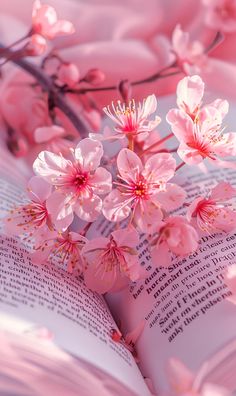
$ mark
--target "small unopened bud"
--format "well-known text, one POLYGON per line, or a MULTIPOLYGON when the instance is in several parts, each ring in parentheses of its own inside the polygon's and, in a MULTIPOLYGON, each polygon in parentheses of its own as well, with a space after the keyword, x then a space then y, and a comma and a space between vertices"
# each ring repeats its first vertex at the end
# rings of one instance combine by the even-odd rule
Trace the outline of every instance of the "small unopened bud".
POLYGON ((98 85, 102 83, 105 79, 105 75, 100 69, 94 68, 89 70, 83 79, 83 81, 84 81, 90 84, 94 85, 98 85))
POLYGON ((80 73, 78 67, 73 63, 64 63, 60 65, 57 75, 59 82, 66 85, 70 88, 73 88, 78 82, 80 78, 80 73))
POLYGON ((130 101, 132 90, 132 88, 129 81, 127 80, 122 80, 119 84, 118 88, 122 98, 125 103, 126 101, 126 103, 130 101))
POLYGON ((25 54, 28 56, 38 56, 42 55, 45 51, 47 46, 47 42, 46 42, 45 38, 38 34, 33 34, 30 38, 29 42, 26 45, 24 51, 25 49, 25 54))

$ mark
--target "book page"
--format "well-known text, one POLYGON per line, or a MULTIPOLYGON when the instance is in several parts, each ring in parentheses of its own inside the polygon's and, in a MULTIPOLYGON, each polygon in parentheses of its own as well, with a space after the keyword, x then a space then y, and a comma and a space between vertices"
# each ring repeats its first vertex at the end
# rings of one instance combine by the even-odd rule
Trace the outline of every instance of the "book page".
MULTIPOLYGON (((62 270, 58 269, 54 266, 33 264, 28 253, 17 239, 6 236, 0 233, 0 309, 1 315, 7 315, 12 318, 27 321, 29 327, 21 330, 25 332, 30 331, 30 327, 45 326, 53 336, 54 342, 59 346, 75 356, 92 364, 105 372, 104 377, 110 375, 123 384, 125 394, 125 389, 129 389, 128 394, 144 396, 150 394, 132 355, 125 347, 112 341, 110 335, 110 330, 117 327, 103 298, 87 289, 82 280, 78 276, 69 274, 62 270)), ((8 209, 18 202, 22 202, 22 190, 7 181, 5 177, 0 180, 0 204, 1 216, 7 213, 8 209)))
MULTIPOLYGON (((231 294, 224 283, 222 273, 226 266, 236 262, 236 232, 229 234, 218 234, 203 236, 200 241, 199 249, 188 257, 182 258, 174 257, 170 268, 161 268, 161 262, 156 264, 156 268, 151 270, 150 261, 150 255, 147 237, 143 236, 140 241, 139 248, 141 263, 148 270, 148 275, 145 281, 132 285, 129 290, 125 290, 119 293, 110 294, 107 298, 108 304, 116 318, 122 319, 124 330, 128 331, 145 317, 146 323, 143 334, 138 342, 137 347, 141 362, 141 370, 143 375, 151 378, 157 391, 161 391, 167 388, 167 381, 165 368, 169 357, 176 356, 195 372, 207 358, 215 353, 234 338, 236 333, 236 307, 226 300, 231 294)), ((182 177, 182 185, 188 193, 188 200, 192 201, 195 196, 205 192, 212 186, 216 185, 216 181, 226 180, 235 185, 236 181, 236 172, 232 170, 214 169, 207 174, 199 172, 182 177)), ((108 231, 103 227, 104 234, 108 231)))

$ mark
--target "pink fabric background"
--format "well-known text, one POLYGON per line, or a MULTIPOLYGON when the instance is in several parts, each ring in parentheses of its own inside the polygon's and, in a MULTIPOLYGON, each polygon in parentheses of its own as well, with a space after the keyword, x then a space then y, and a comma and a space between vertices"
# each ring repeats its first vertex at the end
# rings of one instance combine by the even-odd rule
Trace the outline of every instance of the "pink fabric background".
MULTIPOLYGON (((144 78, 166 65, 169 56, 167 44, 177 23, 181 24, 182 28, 190 33, 192 39, 199 39, 207 46, 212 40, 216 31, 206 26, 204 19, 205 10, 201 1, 189 0, 145 0, 85 0, 48 0, 48 3, 57 9, 59 17, 71 20, 77 29, 75 34, 55 40, 56 46, 61 48, 63 56, 77 63, 82 74, 91 67, 98 67, 106 73, 105 85, 116 84, 122 79, 127 78, 131 80, 144 78)), ((236 98, 236 67, 235 63, 236 55, 235 46, 236 32, 226 33, 224 43, 211 53, 207 68, 202 72, 202 76, 207 84, 208 89, 215 89, 228 98, 236 98)), ((31 21, 32 0, 2 0, 0 6, 0 42, 8 43, 26 31, 31 21)), ((176 77, 171 77, 151 84, 147 84, 134 88, 133 97, 141 97, 153 92, 159 95, 174 92, 177 82, 183 75, 176 77)), ((94 94, 101 104, 105 104, 117 96, 112 92, 94 94)))

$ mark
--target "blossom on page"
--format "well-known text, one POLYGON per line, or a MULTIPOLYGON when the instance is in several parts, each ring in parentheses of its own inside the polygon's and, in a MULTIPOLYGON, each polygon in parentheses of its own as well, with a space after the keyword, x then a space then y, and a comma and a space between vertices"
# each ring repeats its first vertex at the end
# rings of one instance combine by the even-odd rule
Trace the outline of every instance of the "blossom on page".
POLYGON ((199 237, 194 227, 182 216, 173 216, 165 219, 159 227, 157 227, 158 236, 152 241, 151 245, 154 246, 151 252, 152 259, 153 263, 156 263, 156 266, 163 266, 168 267, 171 263, 171 254, 173 253, 178 256, 184 256, 189 254, 193 252, 197 249, 198 245, 198 241, 199 237))
POLYGON ((177 152, 184 162, 190 165, 200 164, 205 159, 211 160, 217 165, 228 167, 236 167, 235 161, 224 161, 218 157, 232 156, 236 156, 236 133, 223 133, 223 129, 221 125, 224 117, 228 111, 228 102, 223 100, 219 99, 201 108, 201 103, 204 91, 204 84, 199 76, 186 77, 179 82, 177 89, 177 102, 179 109, 171 109, 167 114, 166 120, 171 126, 172 131, 180 142, 180 144, 177 152))
POLYGON ((193 74, 199 72, 201 68, 206 64, 207 57, 204 53, 204 47, 200 41, 196 40, 191 42, 190 40, 189 33, 182 30, 180 25, 178 24, 175 28, 172 35, 172 50, 176 57, 176 61, 179 67, 182 68, 185 73, 189 74, 193 74))
POLYGON ((136 281, 144 277, 145 271, 140 264, 136 247, 140 237, 134 228, 130 227, 131 228, 117 230, 111 233, 110 238, 101 237, 99 238, 95 238, 87 243, 82 250, 82 254, 87 264, 84 273, 85 284, 92 290, 101 293, 105 293, 109 291, 116 291, 121 289, 128 285, 132 281, 136 281))
POLYGON ((72 160, 66 159, 61 155, 57 155, 51 152, 46 151, 42 151, 34 163, 33 167, 36 174, 40 175, 57 189, 51 196, 50 204, 48 207, 49 212, 53 220, 60 220, 71 215, 71 223, 73 219, 73 211, 79 218, 90 222, 95 220, 101 212, 102 208, 102 199, 98 196, 110 192, 112 185, 112 178, 110 173, 104 168, 99 166, 103 153, 102 143, 88 138, 85 138, 79 142, 75 149, 71 149, 72 160))
POLYGON ((40 177, 35 176, 30 179, 27 190, 29 200, 21 205, 18 206, 10 210, 9 214, 4 220, 5 231, 11 235, 27 235, 27 237, 31 239, 33 238, 36 240, 46 234, 50 229, 54 229, 47 208, 47 200, 51 194, 52 188, 50 184, 40 177))
POLYGON ((232 198, 236 197, 236 189, 232 187, 230 183, 224 182, 220 182, 214 187, 208 197, 199 196, 192 202, 188 208, 187 215, 188 220, 196 219, 196 224, 202 231, 210 233, 220 231, 230 232, 236 229, 236 211, 232 209, 227 201, 231 200, 232 198))
POLYGON ((125 148, 120 151, 117 158, 117 165, 119 173, 117 177, 120 181, 115 182, 117 189, 112 190, 110 194, 104 199, 103 208, 103 214, 108 220, 117 222, 126 218, 131 215, 131 219, 142 232, 152 232, 162 220, 163 216, 161 208, 168 210, 172 210, 182 205, 185 198, 185 192, 180 186, 166 182, 174 176, 176 165, 175 159, 168 153, 152 155, 143 166, 141 160, 135 153, 130 150, 125 148))
POLYGON ((46 4, 41 4, 40 0, 35 0, 33 4, 32 17, 32 32, 38 34, 39 34, 45 38, 50 40, 59 35, 66 34, 71 34, 75 32, 74 27, 72 23, 66 20, 58 20, 56 10, 52 7, 46 4))
POLYGON ((37 263, 41 263, 48 262, 61 266, 62 268, 66 268, 68 272, 73 272, 71 271, 76 270, 82 273, 84 269, 84 263, 83 258, 81 255, 81 251, 84 246, 88 240, 83 236, 75 232, 68 232, 68 231, 62 234, 53 233, 40 244, 37 247, 34 253, 31 254, 32 260, 37 263))
POLYGON ((157 116, 151 121, 148 120, 149 116, 156 112, 157 105, 157 101, 155 95, 153 94, 144 99, 142 103, 140 102, 136 105, 135 101, 131 100, 128 105, 119 101, 117 103, 117 107, 112 102, 112 109, 108 106, 103 108, 106 115, 111 118, 116 125, 115 130, 118 134, 122 134, 124 136, 128 135, 137 138, 140 133, 144 136, 148 136, 148 133, 154 129, 161 121, 160 117, 157 116))
POLYGON ((205 10, 204 15, 206 24, 215 30, 219 30, 225 32, 236 32, 236 0, 202 0, 203 5, 205 6, 205 10))
POLYGON ((170 387, 170 392, 168 392, 168 396, 231 396, 231 392, 226 389, 214 384, 210 383, 205 383, 202 385, 199 381, 197 375, 194 375, 179 359, 175 358, 169 358, 167 366, 167 376, 169 381, 170 387))

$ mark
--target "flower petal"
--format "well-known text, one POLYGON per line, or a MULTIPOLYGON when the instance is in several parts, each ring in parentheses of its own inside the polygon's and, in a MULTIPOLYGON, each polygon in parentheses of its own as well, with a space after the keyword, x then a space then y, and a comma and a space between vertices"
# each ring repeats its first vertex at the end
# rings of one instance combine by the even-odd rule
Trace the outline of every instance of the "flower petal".
POLYGON ((39 176, 35 176, 30 179, 27 187, 28 195, 31 200, 39 203, 43 203, 50 195, 52 191, 52 186, 41 177, 39 176))
POLYGON ((176 162, 172 155, 167 153, 159 153, 154 155, 148 159, 145 165, 144 170, 142 173, 144 177, 149 181, 147 182, 160 183, 165 183, 174 176, 175 171, 176 167, 176 162))
POLYGON ((81 198, 81 200, 77 201, 75 205, 74 206, 74 211, 78 217, 85 221, 90 222, 94 222, 101 213, 102 207, 102 201, 97 195, 93 194, 92 197, 85 198, 85 197, 81 198))
POLYGON ((128 180, 135 181, 138 174, 140 174, 143 168, 143 166, 140 158, 132 151, 128 149, 124 148, 119 153, 117 159, 117 165, 120 175, 126 180, 128 180))
POLYGON ((48 151, 44 151, 40 152, 37 158, 34 162, 33 167, 35 173, 45 178, 48 182, 53 184, 53 181, 55 177, 59 177, 64 174, 66 175, 68 173, 68 169, 71 165, 71 162, 60 156, 48 151))
POLYGON ((192 140, 193 135, 194 125, 192 119, 185 113, 181 110, 176 109, 172 109, 168 111, 166 118, 167 121, 171 126, 172 131, 176 137, 180 142, 184 142, 187 143, 192 140))
POLYGON ((168 246, 164 241, 153 248, 151 252, 152 262, 155 267, 168 267, 171 263, 171 254, 169 250, 168 246))
POLYGON ((212 199, 215 201, 220 201, 229 200, 236 196, 236 188, 233 187, 230 183, 223 181, 221 182, 219 182, 212 190, 210 195, 210 199, 212 199))
POLYGON ((157 204, 158 202, 162 207, 165 211, 170 211, 174 210, 183 205, 184 201, 186 197, 186 193, 184 189, 176 184, 168 183, 167 183, 165 191, 161 191, 155 194, 151 197, 151 200, 157 204))
POLYGON ((58 231, 63 232, 66 230, 73 221, 74 217, 73 212, 73 206, 69 204, 71 199, 70 195, 66 196, 56 191, 47 199, 46 204, 47 210, 49 214, 53 224, 58 231))
POLYGON ((85 138, 80 141, 75 149, 75 157, 76 159, 80 164, 84 170, 88 171, 92 171, 96 169, 100 164, 101 159, 103 155, 103 147, 101 143, 101 142, 89 138, 85 138))
POLYGON ((178 83, 177 88, 177 104, 179 108, 185 111, 190 114, 193 114, 197 109, 200 105, 203 97, 204 91, 204 83, 201 78, 197 75, 193 75, 195 76, 187 77, 184 78, 178 83))
POLYGON ((120 221, 128 217, 130 213, 131 209, 129 205, 130 203, 122 193, 116 189, 112 190, 110 194, 106 197, 105 198, 103 202, 103 213, 106 218, 110 221, 120 221))
POLYGON ((142 200, 137 206, 135 209, 134 214, 134 222, 137 226, 141 232, 147 233, 151 233, 155 231, 158 226, 161 222, 163 218, 163 214, 159 206, 150 201, 151 200, 147 201, 142 200))
POLYGON ((92 185, 94 193, 97 194, 106 194, 110 192, 112 188, 112 177, 111 173, 106 170, 106 169, 102 167, 98 167, 100 168, 97 168, 94 174, 94 175, 91 176, 90 183, 92 185))
POLYGON ((65 135, 65 129, 57 125, 51 125, 53 126, 49 126, 41 127, 37 128, 34 132, 34 138, 36 143, 41 143, 48 142, 48 141, 57 137, 61 137, 65 135))

